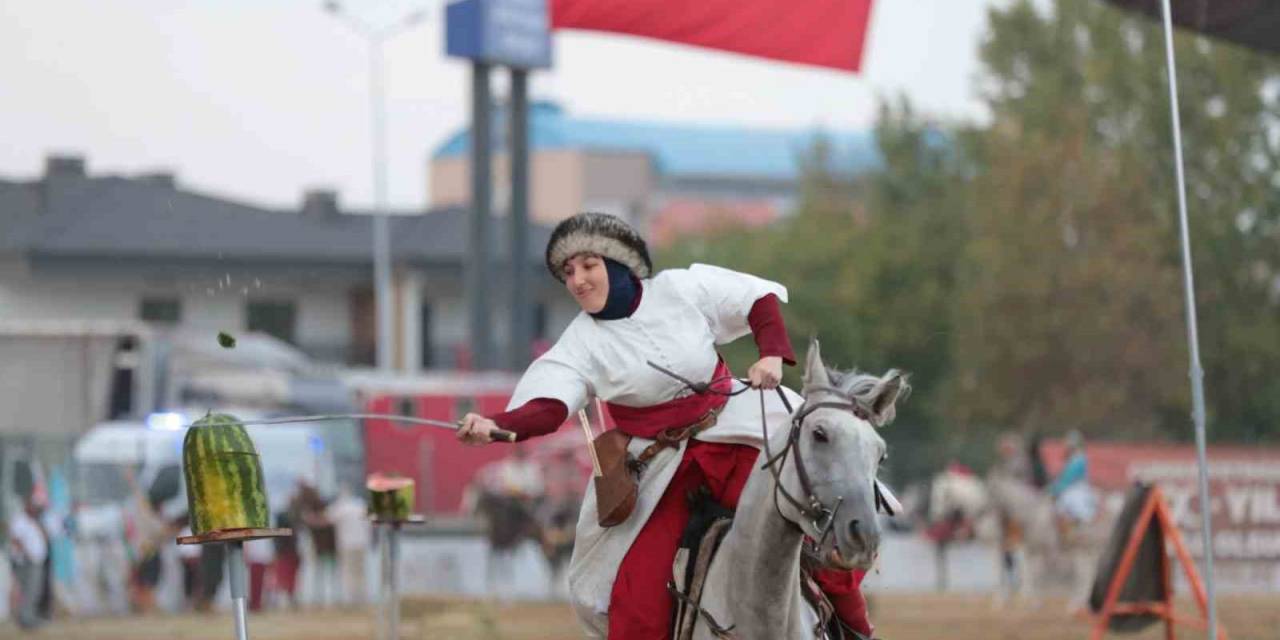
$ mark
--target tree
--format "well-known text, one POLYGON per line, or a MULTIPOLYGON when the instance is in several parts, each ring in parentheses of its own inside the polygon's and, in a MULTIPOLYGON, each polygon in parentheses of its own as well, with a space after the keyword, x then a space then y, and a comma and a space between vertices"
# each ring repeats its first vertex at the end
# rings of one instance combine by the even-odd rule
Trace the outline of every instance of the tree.
MULTIPOLYGON (((924 452, 943 411, 936 401, 949 370, 952 298, 957 260, 964 245, 963 202, 948 201, 960 166, 951 141, 915 113, 905 101, 882 104, 876 132, 882 167, 858 178, 834 163, 827 143, 821 140, 800 160, 804 170, 797 211, 771 227, 760 230, 724 230, 713 238, 690 238, 661 254, 660 263, 679 267, 695 261, 709 262, 773 278, 788 286, 790 299, 783 309, 794 344, 801 348, 812 334, 822 339, 824 356, 837 366, 880 373, 893 366, 909 371, 917 388, 925 390, 899 408, 899 426, 884 431, 891 446, 924 452)), ((927 454, 903 456, 894 463, 895 472, 914 476, 936 466, 936 459, 927 454)), ((755 354, 749 343, 726 351, 735 371, 744 371, 755 354)))
MULTIPOLYGON (((993 123, 981 129, 970 152, 979 176, 973 197, 978 202, 965 282, 975 293, 958 312, 958 361, 975 364, 958 373, 953 393, 960 419, 1039 428, 1078 426, 1144 437, 1159 431, 1182 437, 1189 434, 1179 275, 1180 259, 1162 37, 1158 25, 1098 2, 1055 1, 1047 12, 1024 0, 990 12, 988 35, 980 53, 986 70, 981 84, 993 123)), ((1187 173, 1204 359, 1214 435, 1253 439, 1280 426, 1280 310, 1276 299, 1280 140, 1280 67, 1275 60, 1195 36, 1180 33, 1176 40, 1187 154, 1187 173)))
MULTIPOLYGON (((855 177, 835 164, 828 144, 819 142, 807 155, 796 213, 763 230, 730 229, 684 242, 659 256, 663 263, 712 262, 779 280, 789 287, 792 301, 783 308, 796 345, 817 334, 834 363, 876 372, 895 366, 912 372, 916 392, 884 435, 899 452, 893 469, 900 479, 936 469, 946 456, 979 463, 991 457, 994 431, 1008 429, 1056 434, 1071 427, 1111 439, 1190 438, 1189 395, 1179 241, 1162 36, 1158 25, 1099 2, 1018 0, 989 13, 979 89, 991 115, 988 122, 942 125, 918 115, 903 98, 882 104, 876 129, 880 168, 855 177)), ((1210 412, 1210 437, 1219 442, 1280 438, 1280 61, 1196 36, 1181 33, 1176 37, 1203 359, 1210 412)), ((755 355, 749 343, 729 352, 731 363, 741 372, 755 355)))

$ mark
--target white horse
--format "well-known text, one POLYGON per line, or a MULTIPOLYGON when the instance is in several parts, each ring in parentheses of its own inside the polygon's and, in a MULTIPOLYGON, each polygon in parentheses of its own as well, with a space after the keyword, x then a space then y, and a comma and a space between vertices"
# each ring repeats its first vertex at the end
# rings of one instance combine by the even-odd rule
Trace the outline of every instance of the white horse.
POLYGON ((1101 515, 1093 521, 1069 527, 1061 527, 1052 497, 1021 480, 996 471, 981 479, 942 471, 933 481, 930 504, 930 520, 936 522, 942 518, 967 519, 977 539, 997 548, 997 571, 1002 583, 995 594, 994 605, 1001 606, 1011 597, 1036 602, 1052 591, 1056 576, 1067 573, 1071 574, 1069 608, 1081 607, 1087 599, 1097 552, 1105 542, 1109 530, 1108 517, 1101 515))
POLYGON ((1067 590, 1069 611, 1084 608, 1087 604, 1097 557, 1107 541, 1113 518, 1105 509, 1098 509, 1095 517, 1089 522, 1069 522, 1061 518, 1053 497, 1015 478, 992 472, 986 482, 997 513, 1017 524, 1021 532, 1021 547, 1026 560, 1018 564, 1024 567, 1018 584, 1022 587, 1018 595, 1029 595, 1035 601, 1053 590, 1054 576, 1070 574, 1067 590))
POLYGON ((881 534, 877 520, 876 471, 886 455, 886 445, 875 428, 889 423, 895 415, 895 402, 908 389, 903 375, 893 370, 882 377, 828 370, 822 362, 816 339, 810 345, 805 367, 804 402, 793 415, 790 428, 768 434, 767 446, 743 491, 733 523, 708 571, 694 638, 703 640, 728 637, 744 639, 826 638, 817 614, 802 596, 800 560, 806 537, 819 542, 815 552, 829 568, 870 570, 877 558, 881 534))
POLYGON ((993 543, 1000 537, 999 522, 993 518, 984 517, 993 510, 991 495, 981 479, 967 471, 948 468, 935 476, 928 486, 924 515, 925 526, 936 545, 935 556, 936 589, 941 592, 948 588, 949 578, 947 558, 947 549, 950 544, 975 538, 993 543))

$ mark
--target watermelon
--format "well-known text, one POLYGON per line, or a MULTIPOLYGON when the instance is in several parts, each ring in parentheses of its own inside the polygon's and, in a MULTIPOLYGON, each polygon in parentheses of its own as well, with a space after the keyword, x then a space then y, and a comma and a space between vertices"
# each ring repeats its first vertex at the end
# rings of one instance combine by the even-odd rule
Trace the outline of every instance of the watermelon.
POLYGON ((369 492, 369 512, 377 521, 406 521, 411 517, 414 501, 414 481, 409 478, 379 474, 369 475, 366 485, 369 492))
POLYGON ((225 414, 211 414, 195 422, 186 433, 183 445, 183 466, 187 492, 191 531, 196 535, 230 529, 265 528, 269 527, 269 511, 262 466, 259 455, 243 424, 233 416, 225 414))

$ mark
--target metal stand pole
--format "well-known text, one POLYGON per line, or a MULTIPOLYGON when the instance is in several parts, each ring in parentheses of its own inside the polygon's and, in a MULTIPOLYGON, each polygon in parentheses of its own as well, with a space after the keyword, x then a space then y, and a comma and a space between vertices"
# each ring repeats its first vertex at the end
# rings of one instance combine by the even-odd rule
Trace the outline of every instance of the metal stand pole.
POLYGON ((245 561, 243 551, 243 541, 234 541, 226 543, 228 572, 230 590, 234 615, 235 632, 237 640, 248 640, 246 604, 246 588, 245 561))
POLYGON ((380 576, 379 591, 379 607, 377 637, 381 640, 389 640, 389 604, 391 597, 391 587, 390 583, 391 567, 391 559, 389 539, 389 526, 385 523, 377 523, 379 543, 380 576))
POLYGON ((390 640, 399 640, 398 628, 400 617, 400 594, 398 570, 400 553, 399 546, 400 523, 393 523, 388 526, 389 570, 388 582, 390 591, 389 618, 390 640))
POLYGON ((383 640, 399 640, 398 627, 400 615, 400 594, 398 574, 399 556, 399 533, 400 525, 396 523, 379 523, 381 534, 380 557, 382 578, 381 583, 381 611, 378 635, 383 640))
POLYGON ((1163 15, 1176 172, 1186 311, 1196 449, 1198 462, 1199 507, 1201 514, 1201 530, 1207 591, 1208 624, 1207 637, 1211 640, 1218 637, 1212 531, 1206 446, 1206 415, 1203 378, 1198 341, 1198 331, 1189 226, 1186 202, 1186 193, 1174 50, 1170 0, 1163 0, 1163 15))

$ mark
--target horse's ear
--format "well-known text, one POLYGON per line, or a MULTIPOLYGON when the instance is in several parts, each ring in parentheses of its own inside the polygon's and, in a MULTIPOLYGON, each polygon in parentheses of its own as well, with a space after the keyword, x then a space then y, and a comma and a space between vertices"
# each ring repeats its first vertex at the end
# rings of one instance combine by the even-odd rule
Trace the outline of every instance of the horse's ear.
POLYGON ((888 425, 896 416, 896 402, 900 399, 904 399, 910 392, 910 387, 905 374, 896 369, 892 369, 884 375, 876 385, 871 395, 870 406, 873 424, 878 427, 888 425))
POLYGON ((830 379, 826 367, 822 361, 819 344, 817 337, 811 337, 806 357, 805 371, 803 381, 806 388, 817 386, 830 386, 830 379))

